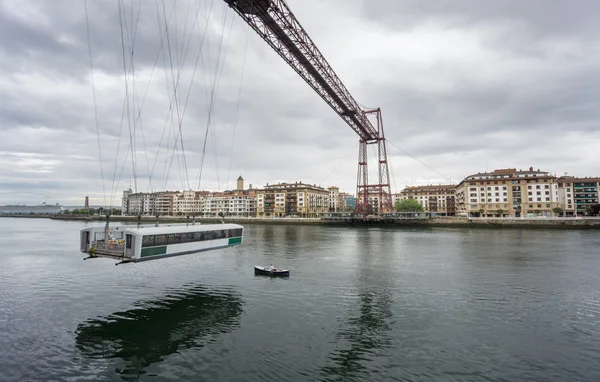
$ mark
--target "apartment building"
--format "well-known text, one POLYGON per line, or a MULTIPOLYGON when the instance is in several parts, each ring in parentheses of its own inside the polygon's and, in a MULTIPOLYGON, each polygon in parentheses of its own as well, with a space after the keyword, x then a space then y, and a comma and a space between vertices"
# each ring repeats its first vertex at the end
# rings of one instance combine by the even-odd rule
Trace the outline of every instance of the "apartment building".
POLYGON ((330 207, 330 191, 315 185, 311 185, 300 182, 293 183, 282 183, 271 185, 267 184, 264 188, 256 191, 256 213, 258 217, 280 217, 292 215, 303 217, 317 217, 324 213, 328 212, 330 207))
POLYGON ((511 216, 515 217, 526 216, 552 216, 554 208, 559 207, 559 196, 557 178, 546 171, 535 170, 531 167, 527 170, 518 170, 514 168, 498 169, 491 172, 479 173, 468 176, 456 186, 455 199, 457 213, 472 216, 492 217, 497 216, 511 216))
POLYGON ((123 193, 122 200, 122 204, 121 215, 127 215, 127 212, 129 208, 129 196, 134 193, 133 192, 130 187, 128 190, 124 190, 123 193))
POLYGON ((600 177, 585 177, 581 178, 569 176, 564 176, 557 179, 559 192, 559 207, 563 209, 565 216, 580 216, 588 214, 593 205, 600 204, 600 177))
POLYGON ((154 209, 156 194, 152 193, 132 193, 130 189, 124 192, 123 201, 123 206, 122 215, 131 215, 135 216, 140 215, 154 215, 154 209))
POLYGON ((354 211, 355 207, 355 196, 351 194, 343 192, 340 192, 340 197, 342 198, 343 202, 343 210, 347 212, 352 211, 354 211))
POLYGON ((573 181, 574 198, 577 215, 585 214, 589 214, 594 205, 600 204, 599 196, 600 192, 600 178, 578 178, 573 181))
POLYGON ((167 215, 190 216, 256 216, 255 192, 250 184, 250 190, 244 190, 244 179, 240 176, 237 180, 236 190, 220 192, 186 190, 182 191, 169 191, 150 193, 133 193, 131 189, 123 191, 122 210, 122 215, 167 215))
POLYGON ((456 185, 426 185, 422 186, 411 186, 407 187, 398 194, 395 195, 395 200, 416 199, 423 208, 425 212, 435 213, 444 216, 452 216, 456 214, 456 204, 455 197, 456 185))
POLYGON ((211 196, 211 193, 207 191, 200 191, 187 190, 173 195, 173 205, 171 215, 199 215, 205 212, 205 200, 211 196))
MULTIPOLYGON (((328 187, 329 195, 329 212, 341 212, 349 210, 346 204, 347 197, 352 195, 340 191, 339 187, 335 186, 328 187)), ((352 209, 355 207, 352 205, 352 209)))
POLYGON ((204 198, 203 215, 206 216, 240 216, 247 217, 256 215, 256 197, 255 190, 237 190, 235 191, 229 191, 214 193, 204 198))
POLYGON ((167 191, 163 192, 156 192, 154 211, 155 215, 172 215, 174 210, 174 203, 175 197, 180 193, 177 191, 167 191))

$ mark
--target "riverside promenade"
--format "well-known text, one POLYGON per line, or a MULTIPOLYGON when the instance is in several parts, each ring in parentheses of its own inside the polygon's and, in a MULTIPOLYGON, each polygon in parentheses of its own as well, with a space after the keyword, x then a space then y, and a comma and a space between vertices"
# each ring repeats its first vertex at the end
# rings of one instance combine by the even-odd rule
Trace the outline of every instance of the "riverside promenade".
MULTIPOLYGON (((343 226, 371 226, 394 227, 451 227, 474 228, 545 228, 568 229, 600 229, 600 217, 564 217, 482 218, 452 217, 439 217, 421 213, 422 214, 404 214, 404 216, 388 217, 370 217, 338 216, 334 214, 328 214, 322 218, 294 218, 290 217, 270 218, 248 217, 193 217, 160 216, 157 220, 156 216, 123 216, 117 215, 109 217, 111 222, 124 222, 134 224, 138 222, 147 223, 219 223, 223 221, 231 223, 248 224, 304 225, 343 226)), ((98 222, 105 222, 107 217, 98 215, 24 215, 6 215, 0 217, 37 218, 44 218, 58 220, 98 222)))

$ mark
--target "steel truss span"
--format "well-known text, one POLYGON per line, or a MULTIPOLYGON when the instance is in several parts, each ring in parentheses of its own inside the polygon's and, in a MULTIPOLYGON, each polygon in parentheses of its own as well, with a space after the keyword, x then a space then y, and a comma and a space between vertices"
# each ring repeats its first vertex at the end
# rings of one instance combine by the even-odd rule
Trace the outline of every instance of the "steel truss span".
POLYGON ((391 212, 392 208, 386 145, 380 109, 370 110, 362 110, 293 14, 284 0, 224 0, 238 15, 310 85, 313 89, 359 136, 359 153, 356 212, 360 214, 378 214, 391 212), (371 144, 378 144, 378 165, 379 171, 377 184, 368 184, 367 147, 371 144), (376 127, 367 117, 372 114, 376 116, 376 127))

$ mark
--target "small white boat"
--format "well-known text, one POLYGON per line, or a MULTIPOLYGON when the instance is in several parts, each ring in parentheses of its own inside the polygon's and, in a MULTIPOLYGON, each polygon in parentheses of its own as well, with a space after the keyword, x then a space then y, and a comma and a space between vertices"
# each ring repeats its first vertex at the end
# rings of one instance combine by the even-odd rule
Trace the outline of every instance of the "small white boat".
POLYGON ((138 226, 94 227, 81 230, 80 241, 81 252, 89 254, 89 258, 96 258, 100 257, 116 259, 126 262, 135 262, 160 259, 175 256, 228 247, 241 244, 243 240, 243 226, 235 224, 188 225, 184 224, 175 224, 159 226, 154 225, 148 226, 138 226))
POLYGON ((255 271, 255 275, 274 276, 289 276, 290 272, 286 269, 271 269, 268 267, 260 266, 256 266, 254 267, 255 271))

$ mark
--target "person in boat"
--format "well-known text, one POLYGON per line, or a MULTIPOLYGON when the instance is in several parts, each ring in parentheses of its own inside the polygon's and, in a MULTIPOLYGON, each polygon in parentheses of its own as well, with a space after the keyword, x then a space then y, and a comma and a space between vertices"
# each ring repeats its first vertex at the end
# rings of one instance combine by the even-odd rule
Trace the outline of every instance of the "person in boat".
POLYGON ((272 265, 274 264, 271 264, 268 269, 271 271, 271 272, 276 270, 276 268, 272 265))

